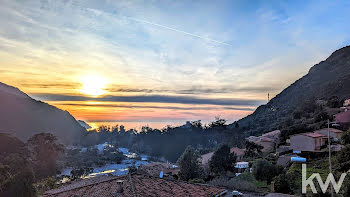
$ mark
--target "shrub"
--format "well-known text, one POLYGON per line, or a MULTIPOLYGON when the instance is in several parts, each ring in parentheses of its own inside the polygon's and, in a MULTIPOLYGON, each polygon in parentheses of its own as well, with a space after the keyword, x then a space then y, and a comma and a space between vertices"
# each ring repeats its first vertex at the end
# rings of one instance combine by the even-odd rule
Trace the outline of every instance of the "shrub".
POLYGON ((260 183, 254 179, 254 177, 249 173, 244 173, 236 177, 230 179, 224 176, 221 176, 210 181, 209 184, 213 185, 227 188, 232 190, 236 190, 252 192, 259 192, 261 191, 258 186, 260 183))
POLYGON ((289 194, 293 193, 292 192, 289 181, 287 180, 289 180, 287 176, 285 174, 281 174, 274 178, 274 188, 275 192, 289 194))
POLYGON ((262 159, 259 159, 253 166, 253 173, 254 177, 258 180, 265 181, 268 183, 270 183, 274 177, 280 173, 280 169, 279 167, 272 164, 266 160, 262 159))
POLYGON ((189 182, 192 183, 199 183, 203 184, 206 182, 204 180, 199 178, 194 178, 196 179, 190 179, 189 182))

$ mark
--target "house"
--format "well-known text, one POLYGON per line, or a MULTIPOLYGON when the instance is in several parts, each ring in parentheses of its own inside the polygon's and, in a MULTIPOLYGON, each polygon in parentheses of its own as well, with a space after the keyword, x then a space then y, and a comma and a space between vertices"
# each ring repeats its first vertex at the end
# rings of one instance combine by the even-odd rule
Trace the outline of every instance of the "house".
POLYGON ((213 155, 214 153, 215 152, 210 152, 201 156, 201 162, 203 166, 208 166, 209 161, 213 155))
POLYGON ((320 133, 308 132, 310 133, 303 133, 297 134, 290 136, 290 144, 293 151, 300 151, 317 152, 321 152, 323 148, 326 148, 327 146, 328 140, 328 136, 320 133))
POLYGON ((230 150, 230 152, 235 154, 236 156, 236 160, 238 161, 242 161, 245 153, 245 149, 241 149, 236 147, 232 147, 230 150))
POLYGON ((289 153, 289 154, 282 155, 278 157, 277 162, 276 164, 283 167, 286 167, 290 165, 292 161, 291 162, 291 158, 296 157, 298 157, 298 155, 293 153, 289 153))
POLYGON ((166 177, 177 177, 178 171, 179 173, 179 169, 176 165, 168 163, 158 162, 153 162, 146 165, 141 166, 138 168, 138 172, 153 176, 159 176, 161 171, 162 173, 163 171, 163 176, 166 177))
MULTIPOLYGON (((336 141, 340 139, 341 139, 341 138, 343 131, 337 129, 331 128, 329 128, 330 137, 334 139, 336 141)), ((328 136, 328 129, 326 128, 322 129, 319 130, 313 132, 318 133, 328 136)))
POLYGON ((276 144, 275 140, 271 138, 267 137, 259 136, 261 137, 251 136, 245 139, 248 140, 246 141, 252 142, 256 144, 261 145, 263 147, 262 152, 267 153, 273 152, 276 144))
MULTIPOLYGON (((244 149, 236 148, 238 147, 233 147, 230 149, 230 153, 234 153, 237 157, 237 161, 241 161, 243 159, 245 150, 244 149)), ((213 155, 214 153, 215 152, 210 152, 201 156, 201 162, 203 166, 207 166, 209 162, 209 161, 213 155)))
POLYGON ((251 136, 245 139, 248 141, 263 146, 262 152, 267 153, 273 152, 275 149, 276 144, 278 144, 281 131, 279 130, 276 130, 269 132, 257 137, 258 136, 251 136))
POLYGON ((72 197, 76 196, 83 197, 88 197, 92 196, 97 197, 114 197, 121 196, 119 197, 150 196, 176 196, 180 197, 195 196, 223 196, 228 193, 226 189, 218 187, 202 184, 194 184, 182 181, 172 180, 141 174, 134 173, 122 176, 111 176, 101 179, 85 181, 85 180, 79 181, 72 184, 63 186, 56 189, 50 190, 44 193, 42 197, 72 197))
POLYGON ((236 162, 234 167, 236 168, 236 176, 240 175, 242 173, 247 171, 248 168, 249 170, 249 163, 247 162, 236 162))
POLYGON ((276 151, 279 155, 287 153, 292 151, 292 150, 290 146, 291 145, 280 145, 276 151))
POLYGON ((346 107, 350 107, 350 99, 346 99, 348 100, 345 100, 343 106, 346 107))
POLYGON ((267 137, 274 140, 275 143, 278 143, 281 132, 280 130, 276 130, 269 132, 262 135, 262 137, 267 137))
POLYGON ((335 115, 334 114, 335 120, 336 122, 343 125, 350 125, 350 110, 348 110, 343 112, 342 112, 335 115))

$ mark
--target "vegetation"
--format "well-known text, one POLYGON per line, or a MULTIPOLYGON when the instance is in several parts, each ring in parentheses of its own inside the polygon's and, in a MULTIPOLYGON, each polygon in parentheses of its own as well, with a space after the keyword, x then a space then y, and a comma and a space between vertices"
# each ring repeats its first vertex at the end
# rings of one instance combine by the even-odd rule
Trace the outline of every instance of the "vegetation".
POLYGON ((245 146, 246 150, 245 151, 245 157, 248 158, 253 158, 258 157, 262 155, 262 151, 263 147, 262 146, 252 142, 248 141, 246 141, 245 146))
POLYGON ((93 172, 93 168, 85 167, 81 167, 83 168, 73 168, 71 172, 71 175, 70 179, 73 180, 80 179, 80 178, 88 175, 93 172))
POLYGON ((259 159, 253 166, 253 174, 256 179, 261 181, 265 181, 269 184, 275 176, 276 176, 281 172, 281 168, 272 164, 269 162, 263 159, 259 159))
MULTIPOLYGON (((311 127, 316 128, 321 126, 318 124, 311 123, 314 117, 315 112, 311 112, 318 109, 314 105, 319 99, 326 102, 320 104, 324 106, 323 110, 328 113, 327 108, 337 108, 342 104, 344 99, 350 98, 350 89, 348 85, 350 83, 349 62, 349 46, 336 51, 327 59, 315 65, 310 69, 308 74, 298 80, 285 89, 268 103, 257 108, 254 113, 238 121, 239 127, 243 129, 247 135, 258 135, 278 129, 287 129, 287 131, 297 132, 297 125, 303 125, 299 131, 307 130, 311 127), (294 123, 285 127, 280 123, 288 123, 288 120, 293 120, 294 123), (309 101, 310 107, 306 103, 304 106, 305 101, 309 101), (294 126, 290 128, 286 127, 294 126)), ((333 115, 331 112, 327 115, 333 115)))
POLYGON ((57 166, 56 161, 60 155, 64 152, 64 145, 57 143, 57 138, 50 133, 40 133, 33 136, 28 140, 27 145, 32 154, 33 167, 36 177, 35 175, 36 181, 46 177, 56 175, 57 171, 57 166))
POLYGON ((35 190, 36 188, 37 196, 38 196, 42 195, 45 191, 53 189, 57 187, 57 182, 59 181, 55 178, 53 177, 49 177, 39 182, 37 182, 34 184, 35 190))
POLYGON ((199 161, 200 156, 199 156, 198 152, 194 151, 196 150, 190 146, 188 146, 184 152, 180 157, 177 163, 179 163, 178 164, 180 171, 178 175, 181 180, 183 180, 187 181, 191 179, 201 178, 203 174, 203 170, 199 161))
POLYGON ((208 183, 212 185, 213 185, 227 188, 233 190, 245 191, 252 192, 259 192, 266 191, 267 187, 267 184, 263 182, 257 180, 253 177, 251 173, 244 173, 236 177, 231 178, 223 176, 222 176, 215 178, 208 183))
POLYGON ((223 144, 215 151, 210 161, 209 162, 209 169, 211 173, 216 174, 221 174, 226 172, 227 171, 232 171, 233 169, 232 167, 236 161, 236 155, 235 157, 234 153, 230 153, 230 148, 228 145, 224 144, 223 144))
POLYGON ((341 138, 341 142, 343 145, 350 144, 350 128, 349 130, 343 133, 341 138))
POLYGON ((336 156, 336 164, 335 166, 337 170, 341 172, 345 172, 350 169, 350 145, 346 145, 336 156))
POLYGON ((234 127, 232 128, 227 125, 225 120, 218 118, 218 119, 208 125, 204 125, 204 127, 200 121, 192 121, 188 125, 180 127, 171 127, 169 126, 161 130, 148 127, 143 127, 139 132, 133 129, 126 131, 123 126, 107 127, 101 127, 96 130, 87 132, 82 138, 82 145, 86 146, 90 146, 107 142, 116 146, 124 147, 128 148, 132 151, 149 155, 153 157, 164 158, 164 159, 172 162, 176 162, 188 145, 191 146, 198 150, 202 154, 209 152, 217 147, 219 143, 224 143, 230 146, 236 146, 241 147, 244 145, 242 139, 244 137, 239 129, 234 127))
POLYGON ((274 178, 274 188, 275 192, 279 193, 292 194, 291 186, 290 180, 286 174, 280 174, 274 178))
POLYGON ((0 196, 9 196, 28 197, 35 196, 36 192, 33 185, 35 176, 33 171, 31 159, 29 150, 23 142, 12 136, 5 134, 0 134, 0 149, 2 150, 0 153, 0 196))
POLYGON ((128 173, 132 173, 137 172, 137 168, 135 164, 135 162, 134 162, 131 164, 133 165, 128 168, 128 173))

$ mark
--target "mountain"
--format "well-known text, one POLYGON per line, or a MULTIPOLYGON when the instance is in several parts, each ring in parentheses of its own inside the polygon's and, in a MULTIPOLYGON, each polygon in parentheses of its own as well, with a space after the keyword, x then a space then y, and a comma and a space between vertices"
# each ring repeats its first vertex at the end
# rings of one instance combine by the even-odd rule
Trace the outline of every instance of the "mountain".
POLYGON ((350 98, 350 46, 347 46, 334 52, 325 60, 313 66, 306 75, 299 79, 284 90, 265 105, 259 106, 254 113, 242 119, 237 122, 239 126, 245 133, 245 135, 257 135, 277 129, 281 123, 291 117, 295 109, 309 100, 315 100, 319 99, 326 100, 334 96, 337 96, 339 100, 350 98))
POLYGON ((16 88, 0 82, 0 133, 10 133, 22 140, 26 140, 37 133, 44 132, 50 132, 59 138, 60 141, 65 144, 72 144, 79 141, 82 133, 85 130, 69 112, 61 110, 55 107, 43 102, 35 100, 23 92, 16 88))
POLYGON ((92 127, 84 121, 82 120, 77 120, 80 125, 86 129, 91 129, 92 127))

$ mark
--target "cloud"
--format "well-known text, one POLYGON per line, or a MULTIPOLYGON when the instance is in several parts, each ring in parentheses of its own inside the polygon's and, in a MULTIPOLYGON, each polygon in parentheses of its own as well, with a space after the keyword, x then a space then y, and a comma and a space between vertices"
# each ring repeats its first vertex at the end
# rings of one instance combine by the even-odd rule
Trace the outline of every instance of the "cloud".
POLYGON ((230 106, 230 105, 241 106, 257 106, 264 103, 264 100, 240 99, 207 98, 203 98, 191 96, 176 96, 154 95, 127 96, 105 96, 97 98, 94 98, 82 96, 67 95, 57 94, 29 94, 37 99, 47 101, 102 101, 121 102, 125 102, 158 103, 169 103, 192 104, 202 104, 230 106))
POLYGON ((197 38, 207 41, 214 42, 220 44, 230 46, 234 46, 228 43, 216 40, 206 37, 202 36, 187 32, 177 29, 163 25, 159 24, 144 20, 134 18, 130 17, 126 17, 129 19, 139 22, 152 25, 163 28, 173 31, 181 33, 187 35, 197 38))
POLYGON ((71 88, 75 88, 79 85, 75 83, 21 83, 21 85, 26 87, 29 88, 58 88, 62 89, 71 88))
POLYGON ((183 89, 180 88, 176 89, 162 89, 164 88, 156 89, 151 89, 141 88, 143 89, 135 88, 107 88, 106 91, 113 93, 163 93, 182 94, 196 94, 200 95, 207 94, 230 94, 234 93, 243 92, 261 93, 261 92, 265 93, 279 90, 275 87, 270 87, 258 86, 256 87, 252 86, 250 87, 230 87, 210 88, 194 87, 183 89))
POLYGON ((259 3, 255 4, 237 1, 218 2, 211 1, 203 2, 189 1, 156 1, 149 3, 138 1, 18 1, 4 0, 0 7, 0 26, 5 28, 0 28, 0 80, 18 87, 25 92, 57 93, 57 95, 40 95, 42 100, 49 97, 54 100, 90 100, 91 98, 75 96, 69 97, 61 94, 74 95, 79 87, 79 77, 91 74, 101 75, 109 79, 114 86, 108 87, 111 94, 134 95, 143 95, 137 96, 102 97, 101 100, 170 103, 207 103, 228 107, 232 104, 245 105, 263 103, 267 93, 276 94, 307 72, 310 67, 328 56, 330 52, 343 45, 349 44, 349 26, 345 25, 349 16, 349 3, 322 3, 312 2, 291 4, 287 2, 259 3), (232 44, 231 48, 219 43, 232 44), (220 98, 242 98, 237 100, 220 98), (243 98, 257 99, 248 101, 243 98))
MULTIPOLYGON (((135 109, 133 108, 144 109, 162 109, 181 110, 189 111, 196 110, 218 110, 218 108, 216 107, 184 107, 164 106, 155 106, 135 105, 130 105, 110 104, 94 104, 74 103, 54 103, 57 105, 75 106, 82 107, 103 107, 110 108, 108 107, 124 108, 135 109)), ((249 111, 254 111, 255 108, 251 107, 232 107, 224 106, 220 109, 229 110, 249 111)))

